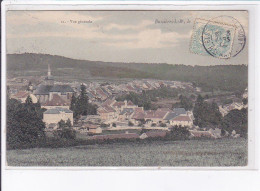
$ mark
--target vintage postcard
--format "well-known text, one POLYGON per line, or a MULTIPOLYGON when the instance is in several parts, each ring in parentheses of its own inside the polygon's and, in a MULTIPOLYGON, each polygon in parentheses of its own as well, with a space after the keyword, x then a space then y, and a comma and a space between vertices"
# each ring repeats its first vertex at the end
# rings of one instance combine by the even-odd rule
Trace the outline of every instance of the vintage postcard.
POLYGON ((247 10, 158 10, 105 10, 7 10, 6 15, 6 124, 6 166, 11 167, 216 167, 246 167, 248 163, 248 64, 249 15, 247 10))

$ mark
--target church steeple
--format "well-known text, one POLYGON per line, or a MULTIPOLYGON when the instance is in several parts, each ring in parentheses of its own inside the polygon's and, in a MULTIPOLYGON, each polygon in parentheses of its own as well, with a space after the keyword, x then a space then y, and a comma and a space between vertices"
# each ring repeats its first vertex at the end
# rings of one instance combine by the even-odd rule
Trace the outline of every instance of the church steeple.
POLYGON ((45 84, 48 85, 53 85, 54 83, 54 79, 52 75, 51 74, 50 64, 48 64, 48 70, 47 77, 45 79, 45 84))
POLYGON ((51 75, 50 63, 49 65, 48 63, 48 77, 52 76, 51 75))

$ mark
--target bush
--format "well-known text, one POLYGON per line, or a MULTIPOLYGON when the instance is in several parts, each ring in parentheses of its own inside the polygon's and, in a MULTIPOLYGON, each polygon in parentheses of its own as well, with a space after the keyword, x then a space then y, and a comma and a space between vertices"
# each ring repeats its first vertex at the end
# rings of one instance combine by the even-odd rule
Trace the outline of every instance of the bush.
POLYGON ((165 127, 168 126, 164 123, 160 123, 160 127, 165 127))
POLYGON ((30 145, 34 145, 37 144, 42 141, 44 142, 45 140, 45 132, 44 134, 45 125, 42 120, 40 115, 42 115, 38 111, 38 106, 37 106, 30 101, 30 99, 27 99, 27 102, 23 104, 18 101, 14 99, 8 99, 7 102, 7 149, 11 148, 30 147, 30 145))
POLYGON ((117 126, 116 123, 113 123, 112 126, 115 127, 117 126))
POLYGON ((130 120, 128 123, 128 126, 134 126, 134 125, 130 120))
POLYGON ((75 139, 76 137, 76 131, 72 128, 70 120, 68 118, 68 120, 65 124, 65 121, 61 120, 58 124, 58 129, 54 132, 54 136, 58 138, 67 139, 75 139))
POLYGON ((156 123, 152 123, 151 125, 152 127, 156 127, 156 123))
POLYGON ((184 140, 189 139, 190 135, 190 133, 188 129, 188 127, 176 126, 178 125, 174 126, 170 128, 170 132, 168 133, 166 137, 171 140, 184 140))
POLYGON ((224 118, 222 122, 222 129, 228 132, 229 132, 230 135, 233 130, 235 130, 237 134, 239 134, 243 137, 247 137, 248 131, 248 113, 247 109, 244 108, 240 110, 234 109, 236 110, 231 110, 224 118))
POLYGON ((103 122, 100 126, 101 128, 105 128, 110 126, 109 125, 104 123, 103 122))

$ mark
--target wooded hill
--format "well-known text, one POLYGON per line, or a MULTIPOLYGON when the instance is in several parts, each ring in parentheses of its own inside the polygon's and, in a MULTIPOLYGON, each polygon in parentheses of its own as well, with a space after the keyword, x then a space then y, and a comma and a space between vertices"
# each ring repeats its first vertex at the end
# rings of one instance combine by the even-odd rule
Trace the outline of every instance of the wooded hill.
POLYGON ((45 75, 47 71, 47 65, 51 63, 52 74, 59 79, 83 80, 87 78, 95 78, 99 77, 112 79, 125 78, 133 78, 140 79, 145 78, 180 81, 191 82, 198 86, 202 87, 204 91, 220 90, 227 91, 242 91, 247 87, 248 79, 248 67, 245 65, 227 65, 205 66, 170 65, 163 63, 152 64, 140 63, 128 63, 108 62, 81 60, 73 59, 55 55, 41 54, 26 53, 22 54, 7 54, 7 67, 8 75, 13 76, 28 76, 45 75))

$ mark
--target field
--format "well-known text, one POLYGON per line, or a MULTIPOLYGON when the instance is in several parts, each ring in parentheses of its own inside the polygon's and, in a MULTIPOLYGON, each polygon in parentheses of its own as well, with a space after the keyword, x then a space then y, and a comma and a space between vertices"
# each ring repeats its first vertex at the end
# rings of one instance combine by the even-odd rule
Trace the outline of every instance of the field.
POLYGON ((138 143, 121 143, 98 145, 92 145, 53 149, 49 148, 39 148, 20 150, 11 150, 7 151, 7 161, 9 166, 243 166, 247 165, 247 140, 242 138, 237 139, 205 140, 171 141, 167 142, 159 141, 154 142, 137 144, 138 143))

